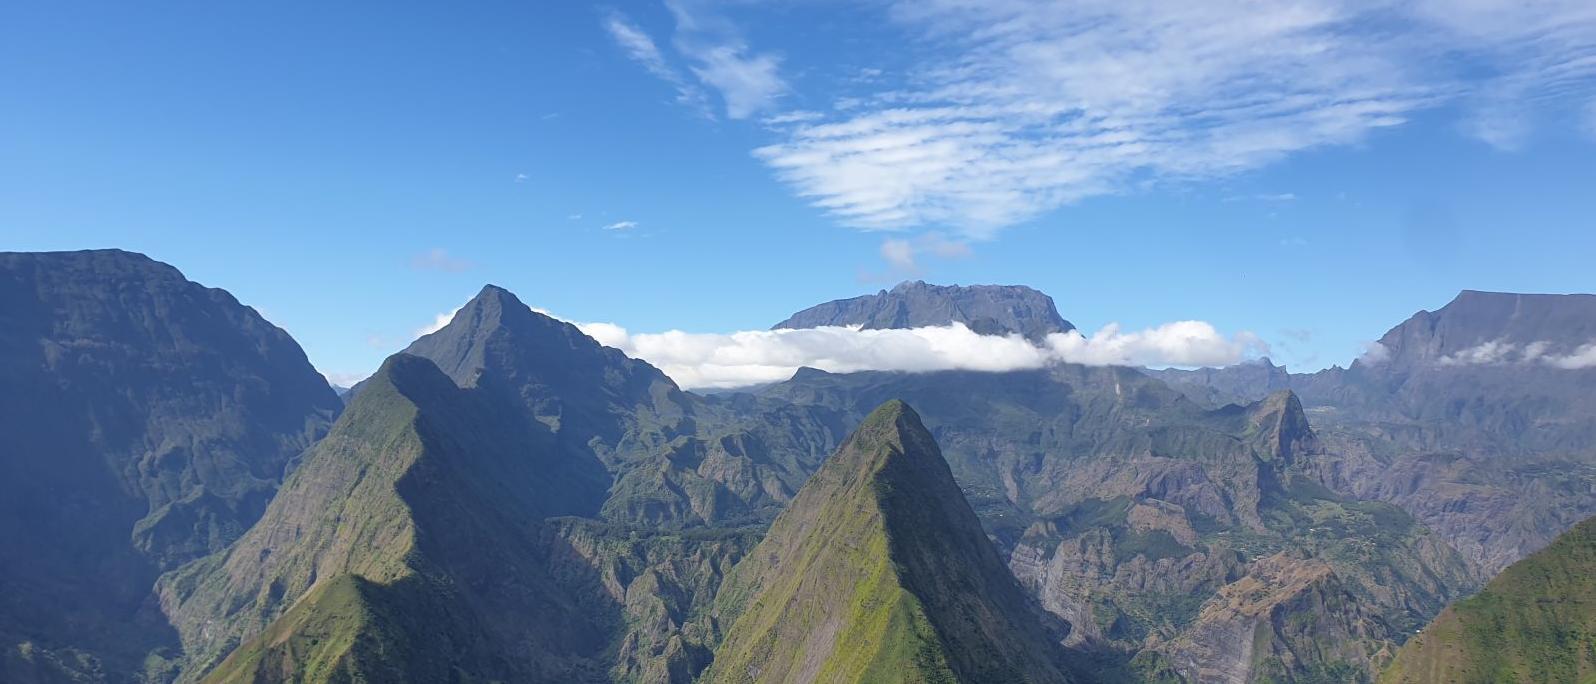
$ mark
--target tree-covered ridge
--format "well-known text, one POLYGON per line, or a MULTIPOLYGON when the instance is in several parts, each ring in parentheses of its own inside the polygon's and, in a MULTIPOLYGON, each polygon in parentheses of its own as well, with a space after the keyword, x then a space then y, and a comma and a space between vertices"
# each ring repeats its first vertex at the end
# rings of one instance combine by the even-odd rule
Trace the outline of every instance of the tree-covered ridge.
POLYGON ((1508 567, 1476 595, 1455 603, 1403 647, 1381 681, 1393 684, 1516 682, 1596 682, 1596 518, 1591 518, 1559 536, 1550 546, 1508 567))

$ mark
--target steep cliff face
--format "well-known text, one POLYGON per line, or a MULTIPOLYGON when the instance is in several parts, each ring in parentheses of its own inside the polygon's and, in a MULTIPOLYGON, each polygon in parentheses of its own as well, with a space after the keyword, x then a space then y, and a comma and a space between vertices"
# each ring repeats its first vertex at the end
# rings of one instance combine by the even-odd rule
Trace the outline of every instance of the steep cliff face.
POLYGON ((0 642, 7 652, 0 678, 23 680, 22 667, 40 677, 127 679, 145 671, 147 652, 175 644, 173 634, 146 601, 158 572, 226 546, 256 520, 298 454, 324 433, 341 405, 291 337, 225 292, 189 282, 175 269, 137 254, 109 250, 65 253, 0 254, 0 436, 6 444, 0 456, 0 642))
POLYGON ((1587 682, 1596 676, 1596 574, 1596 519, 1586 520, 1558 537, 1552 544, 1508 567, 1479 593, 1453 605, 1403 647, 1380 681, 1389 683, 1438 684, 1452 682, 1587 682))
POLYGON ((1062 682, 1066 679, 1052 659, 1057 651, 965 503, 933 439, 910 408, 894 400, 875 409, 778 518, 765 538, 732 572, 717 604, 727 630, 705 682, 1062 682))
POLYGON ((1075 327, 1060 316, 1051 297, 1028 287, 984 285, 968 286, 941 286, 915 281, 901 283, 889 291, 825 303, 803 310, 772 327, 777 328, 811 328, 825 326, 860 326, 866 329, 900 329, 961 323, 980 334, 999 335, 1018 334, 1034 341, 1042 340, 1049 334, 1071 331, 1075 327))

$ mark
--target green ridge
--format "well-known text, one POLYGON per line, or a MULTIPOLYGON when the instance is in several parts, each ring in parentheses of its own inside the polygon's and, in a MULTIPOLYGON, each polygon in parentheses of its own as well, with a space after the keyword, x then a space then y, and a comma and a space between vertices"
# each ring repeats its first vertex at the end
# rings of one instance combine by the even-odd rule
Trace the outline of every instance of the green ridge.
POLYGON ((874 411, 801 490, 764 539, 730 575, 718 601, 718 612, 728 629, 704 682, 1065 682, 1065 677, 1049 657, 1056 649, 985 536, 934 441, 913 411, 901 401, 890 401, 874 411))
POLYGON ((181 679, 224 682, 467 681, 583 682, 604 679, 596 657, 606 647, 614 606, 580 606, 550 574, 538 464, 531 456, 548 447, 546 437, 527 421, 455 384, 428 360, 402 354, 392 357, 355 398, 328 438, 311 451, 257 525, 229 550, 163 578, 161 596, 191 659, 181 679))
POLYGON ((1478 594, 1448 607, 1433 623, 1401 649, 1381 681, 1393 684, 1500 682, 1596 682, 1596 517, 1576 525, 1546 548, 1508 567, 1478 594))

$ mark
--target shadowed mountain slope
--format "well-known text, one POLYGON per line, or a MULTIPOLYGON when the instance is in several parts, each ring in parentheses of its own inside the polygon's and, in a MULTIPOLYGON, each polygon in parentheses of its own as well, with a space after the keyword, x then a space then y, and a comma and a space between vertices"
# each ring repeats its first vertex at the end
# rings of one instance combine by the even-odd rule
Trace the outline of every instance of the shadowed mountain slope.
POLYGON ((145 670, 145 653, 176 641, 146 599, 159 572, 226 546, 258 518, 298 454, 324 433, 342 405, 293 339, 227 293, 188 281, 175 269, 139 254, 105 251, 0 254, 0 440, 0 585, 0 648, 7 650, 0 679, 27 681, 14 666, 53 677, 125 680, 145 670))
POLYGON ((609 641, 595 617, 573 602, 548 573, 541 520, 564 501, 550 491, 563 481, 547 478, 547 455, 554 440, 547 428, 473 390, 460 389, 428 360, 402 354, 391 357, 355 398, 326 439, 309 452, 260 522, 224 553, 199 561, 162 579, 162 599, 193 661, 184 679, 195 679, 238 645, 217 673, 237 681, 272 680, 284 672, 297 681, 339 681, 342 675, 381 681, 384 667, 419 673, 521 681, 593 681, 603 670, 590 661, 609 641), (291 648, 297 642, 320 644, 313 650, 291 648))
POLYGON ((614 522, 670 527, 761 522, 771 520, 835 444, 839 433, 836 419, 825 412, 747 396, 705 397, 684 392, 655 367, 597 343, 571 324, 534 312, 508 291, 489 285, 459 311, 447 326, 414 342, 404 352, 432 360, 460 386, 474 388, 504 403, 516 406, 549 428, 555 438, 555 470, 563 482, 553 514, 598 516, 614 522))

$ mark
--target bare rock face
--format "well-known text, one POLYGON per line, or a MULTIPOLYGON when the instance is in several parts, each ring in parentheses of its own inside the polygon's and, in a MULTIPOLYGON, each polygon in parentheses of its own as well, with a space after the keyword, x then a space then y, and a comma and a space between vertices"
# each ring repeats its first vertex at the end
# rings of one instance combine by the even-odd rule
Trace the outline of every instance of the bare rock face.
POLYGON ((1324 681, 1369 681, 1394 652, 1392 629, 1366 610, 1325 562, 1296 558, 1282 552, 1253 564, 1246 575, 1226 586, 1205 603, 1193 626, 1175 640, 1153 648, 1174 670, 1191 681, 1234 684, 1318 675, 1324 681))
POLYGON ((772 328, 810 328, 826 326, 860 326, 866 329, 894 329, 949 325, 958 322, 981 334, 996 335, 1017 334, 1034 341, 1042 340, 1049 334, 1071 331, 1075 327, 1059 315, 1052 299, 1043 293, 1027 287, 986 285, 964 286, 941 286, 916 281, 901 283, 889 291, 821 304, 799 312, 772 328))

